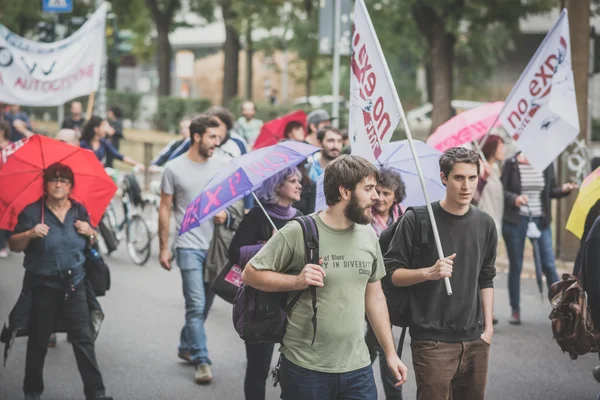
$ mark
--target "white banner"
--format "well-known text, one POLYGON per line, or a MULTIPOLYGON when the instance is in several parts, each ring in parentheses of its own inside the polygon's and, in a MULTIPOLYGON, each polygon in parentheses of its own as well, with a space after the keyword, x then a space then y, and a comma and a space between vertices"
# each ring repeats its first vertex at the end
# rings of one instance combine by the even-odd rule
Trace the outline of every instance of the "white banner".
POLYGON ((364 157, 374 163, 382 153, 383 148, 391 139, 394 131, 401 119, 400 108, 396 99, 395 87, 367 10, 363 0, 357 0, 355 5, 354 24, 354 31, 352 37, 351 76, 350 93, 349 127, 352 150, 352 154, 364 157))
POLYGON ((55 106, 63 104, 74 98, 86 95, 98 90, 103 52, 102 50, 105 45, 105 27, 107 4, 103 3, 93 15, 78 31, 66 39, 52 43, 39 43, 19 36, 8 30, 4 25, 0 24, 0 102, 29 106, 55 106))
POLYGON ((567 11, 563 10, 556 23, 546 36, 508 97, 499 118, 506 131, 516 139, 518 145, 533 167, 541 171, 551 164, 577 136, 580 130, 571 62, 571 46, 567 11))

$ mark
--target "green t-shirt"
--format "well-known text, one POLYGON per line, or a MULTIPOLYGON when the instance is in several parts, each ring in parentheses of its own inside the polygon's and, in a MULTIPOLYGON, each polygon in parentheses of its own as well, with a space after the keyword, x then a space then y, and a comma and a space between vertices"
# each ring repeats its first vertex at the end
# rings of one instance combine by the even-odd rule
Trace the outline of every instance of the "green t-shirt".
MULTIPOLYGON (((311 346, 313 331, 311 320, 313 314, 310 290, 305 291, 289 315, 287 328, 280 351, 294 364, 315 371, 330 373, 344 373, 363 368, 370 364, 370 358, 364 338, 365 326, 365 295, 367 283, 378 281, 386 274, 383 259, 376 234, 370 225, 356 225, 344 230, 335 230, 324 224, 318 215, 313 214, 317 223, 319 235, 319 254, 325 270, 324 287, 317 289, 317 330, 314 345, 311 346)), ((305 266, 305 250, 302 229, 298 222, 294 221, 285 226, 278 234, 271 238, 250 262, 257 270, 268 270, 288 274, 298 275, 305 266)), ((287 296, 289 301, 297 292, 292 292, 287 296)))

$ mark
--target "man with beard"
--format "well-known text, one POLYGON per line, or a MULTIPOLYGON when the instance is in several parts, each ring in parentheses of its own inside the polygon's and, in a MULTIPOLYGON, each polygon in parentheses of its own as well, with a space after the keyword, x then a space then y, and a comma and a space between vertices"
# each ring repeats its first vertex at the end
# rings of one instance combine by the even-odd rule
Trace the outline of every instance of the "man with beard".
POLYGON ((369 353, 364 338, 364 320, 365 312, 387 357, 388 365, 396 378, 398 387, 406 381, 407 369, 397 355, 393 341, 386 301, 379 281, 385 274, 383 260, 376 234, 369 225, 373 217, 371 208, 378 197, 376 189, 378 174, 376 167, 361 157, 344 155, 330 163, 325 170, 324 189, 328 209, 312 216, 318 228, 320 265, 306 264, 304 239, 301 225, 296 221, 290 222, 267 242, 259 252, 245 267, 242 277, 245 284, 265 292, 288 292, 301 291, 311 286, 316 286, 318 307, 316 336, 313 343, 313 329, 311 321, 313 314, 311 294, 306 290, 288 316, 286 332, 280 348, 281 353, 280 378, 283 400, 354 399, 377 400, 377 392, 369 353))
MULTIPOLYGON (((410 316, 409 331, 412 339, 411 346, 417 384, 417 400, 466 399, 473 400, 484 399, 490 347, 494 329, 492 320, 497 234, 496 226, 492 217, 470 204, 477 189, 480 165, 477 152, 456 147, 446 150, 439 160, 441 181, 446 187, 446 197, 432 206, 445 258, 437 259, 438 255, 433 240, 421 248, 419 256, 416 260, 412 258, 416 216, 414 210, 408 210, 400 221, 385 257, 386 269, 394 285, 411 288, 407 290, 410 316), (450 278, 454 294, 447 296, 443 278, 450 278)), ((427 233, 430 239, 434 233, 427 233)))
MULTIPOLYGON (((203 115, 193 120, 190 126, 191 146, 187 153, 167 163, 163 175, 161 187, 161 201, 159 211, 160 264, 165 270, 171 271, 171 256, 169 248, 169 226, 171 211, 174 205, 178 232, 181 225, 187 206, 204 190, 210 179, 227 165, 227 160, 212 154, 220 144, 219 123, 214 117, 203 115)), ((205 318, 206 296, 204 282, 204 264, 212 237, 215 224, 222 224, 226 222, 226 214, 224 210, 215 216, 213 221, 208 221, 178 237, 175 244, 177 264, 181 271, 186 312, 185 317, 186 321, 181 333, 178 357, 194 365, 196 369, 195 382, 199 384, 207 384, 212 380, 205 328, 205 318)))
POLYGON ((317 133, 317 138, 322 150, 312 158, 309 168, 309 176, 314 182, 321 175, 328 164, 341 155, 343 143, 343 139, 340 131, 336 128, 329 126, 320 129, 317 133))

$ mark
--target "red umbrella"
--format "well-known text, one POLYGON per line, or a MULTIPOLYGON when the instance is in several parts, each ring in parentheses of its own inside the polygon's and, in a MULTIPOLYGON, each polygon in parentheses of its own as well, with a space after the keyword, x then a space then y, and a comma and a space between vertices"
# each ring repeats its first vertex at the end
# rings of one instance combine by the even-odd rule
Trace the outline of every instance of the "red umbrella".
POLYGON ((292 121, 298 121, 302 123, 306 130, 306 114, 303 110, 298 110, 285 115, 276 119, 266 122, 262 127, 259 135, 256 140, 253 148, 254 150, 276 144, 284 138, 284 130, 287 124, 292 121))
POLYGON ((73 199, 83 204, 89 213, 92 225, 97 226, 108 205, 116 192, 117 187, 93 152, 77 147, 40 135, 34 135, 33 137, 24 139, 4 148, 1 154, 0 163, 0 229, 13 230, 17 222, 18 216, 26 206, 40 199, 44 193, 43 186, 43 174, 45 169, 55 163, 60 163, 70 167, 74 174, 74 187, 71 194, 73 199))

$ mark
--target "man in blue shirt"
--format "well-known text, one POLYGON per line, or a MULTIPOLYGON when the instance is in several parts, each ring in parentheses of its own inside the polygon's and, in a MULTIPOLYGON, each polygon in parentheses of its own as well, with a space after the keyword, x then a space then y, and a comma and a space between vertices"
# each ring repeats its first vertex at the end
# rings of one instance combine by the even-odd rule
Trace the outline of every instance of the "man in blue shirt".
POLYGON ((29 118, 25 112, 21 112, 19 105, 9 105, 9 111, 5 115, 5 120, 10 124, 11 128, 11 135, 10 140, 14 142, 30 136, 34 135, 33 129, 29 118))

